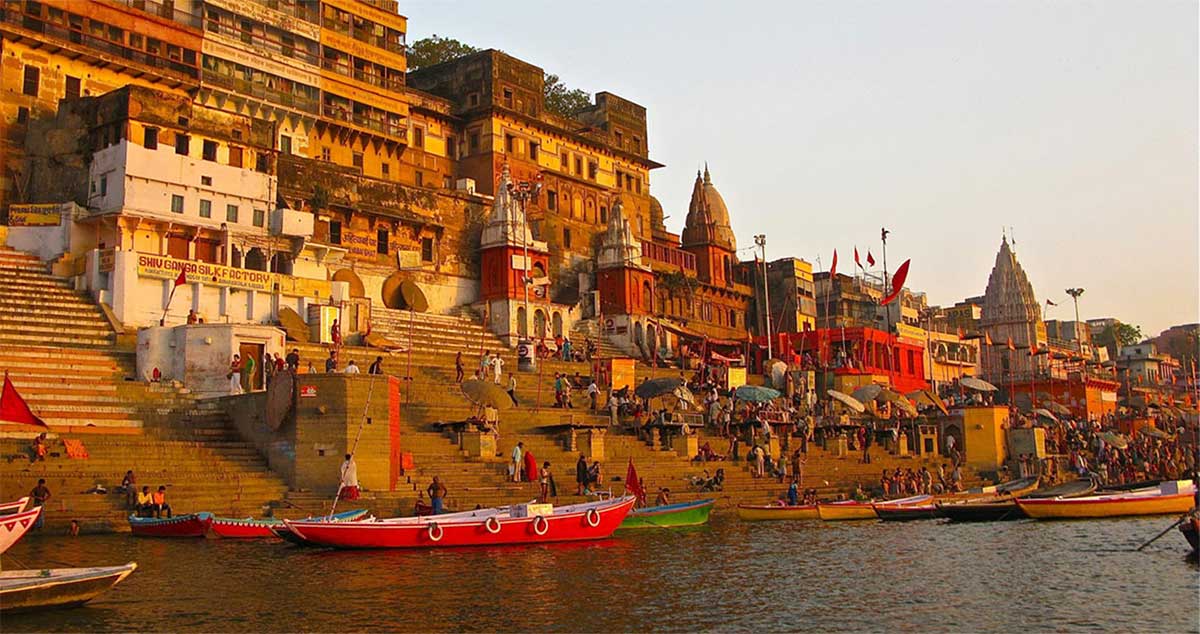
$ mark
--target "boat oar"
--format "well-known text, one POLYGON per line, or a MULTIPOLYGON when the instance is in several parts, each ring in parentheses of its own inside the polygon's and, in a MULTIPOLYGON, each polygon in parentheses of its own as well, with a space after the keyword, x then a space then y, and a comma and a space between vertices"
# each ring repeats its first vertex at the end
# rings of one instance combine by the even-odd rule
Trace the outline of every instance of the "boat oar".
POLYGON ((1147 546, 1156 541, 1165 535, 1170 531, 1175 528, 1187 519, 1188 515, 1184 514, 1177 521, 1150 540, 1144 543, 1135 550, 1135 552, 1140 552, 1147 546))

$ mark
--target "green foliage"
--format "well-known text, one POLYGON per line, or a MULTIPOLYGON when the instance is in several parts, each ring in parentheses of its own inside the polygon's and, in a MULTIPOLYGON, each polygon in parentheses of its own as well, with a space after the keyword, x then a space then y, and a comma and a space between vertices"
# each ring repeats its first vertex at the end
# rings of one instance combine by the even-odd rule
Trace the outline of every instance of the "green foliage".
POLYGON ((1140 327, 1129 324, 1121 323, 1108 326, 1096 339, 1095 343, 1109 349, 1110 353, 1114 354, 1119 351, 1120 347, 1132 345, 1142 341, 1143 335, 1140 327))
POLYGON ((452 60, 481 50, 452 38, 442 38, 435 34, 431 37, 424 38, 413 43, 407 49, 407 66, 410 71, 452 60))
POLYGON ((309 202, 314 212, 323 210, 329 205, 329 192, 322 186, 318 184, 314 186, 313 191, 309 199, 309 202))
POLYGON ((557 75, 551 74, 544 74, 544 105, 546 110, 559 115, 569 117, 591 106, 591 95, 585 91, 578 89, 572 89, 563 83, 557 75))

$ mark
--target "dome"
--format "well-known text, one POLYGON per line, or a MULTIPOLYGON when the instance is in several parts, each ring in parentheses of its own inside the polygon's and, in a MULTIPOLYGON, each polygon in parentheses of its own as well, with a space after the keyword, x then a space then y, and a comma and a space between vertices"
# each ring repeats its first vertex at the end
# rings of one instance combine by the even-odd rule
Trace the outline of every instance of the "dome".
POLYGON ((665 232, 665 214, 661 202, 651 194, 650 199, 650 208, 649 212, 652 231, 665 232))
POLYGON ((711 245, 718 246, 731 251, 736 251, 736 240, 732 231, 729 214, 725 202, 713 184, 707 166, 702 175, 698 172, 694 186, 687 217, 682 235, 682 243, 685 248, 693 246, 711 245))

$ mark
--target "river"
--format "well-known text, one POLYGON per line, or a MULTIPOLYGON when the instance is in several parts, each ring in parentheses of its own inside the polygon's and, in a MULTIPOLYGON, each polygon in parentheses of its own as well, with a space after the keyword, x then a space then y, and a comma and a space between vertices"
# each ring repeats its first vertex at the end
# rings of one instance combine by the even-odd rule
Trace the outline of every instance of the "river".
POLYGON ((600 543, 481 549, 351 552, 304 549, 280 543, 207 540, 169 541, 117 535, 71 537, 31 536, 3 557, 6 568, 36 562, 42 567, 108 565, 137 561, 140 569, 119 586, 87 606, 58 612, 4 616, 3 631, 347 631, 351 630, 466 631, 920 631, 924 632, 1109 631, 1198 632, 1198 575, 1182 536, 1175 530, 1141 552, 1129 552, 1171 523, 1170 517, 1077 522, 1017 522, 982 524, 902 523, 743 523, 723 513, 706 528, 626 533, 600 543))

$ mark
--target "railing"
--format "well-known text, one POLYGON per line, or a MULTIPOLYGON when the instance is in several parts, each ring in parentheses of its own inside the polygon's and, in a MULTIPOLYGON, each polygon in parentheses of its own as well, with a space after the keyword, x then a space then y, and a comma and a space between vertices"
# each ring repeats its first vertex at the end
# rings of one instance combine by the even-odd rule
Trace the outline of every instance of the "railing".
POLYGON ((649 242, 642 242, 642 256, 651 260, 677 266, 685 270, 696 271, 696 260, 694 255, 683 250, 665 246, 649 242))
POLYGON ((204 82, 235 91, 240 95, 252 97, 257 99, 314 114, 320 113, 319 101, 316 97, 310 98, 289 93, 285 93, 268 88, 261 84, 206 71, 203 78, 204 82))
POLYGON ((407 133, 407 127, 383 121, 363 114, 353 112, 341 106, 325 103, 321 109, 322 116, 350 123, 391 136, 405 137, 407 133))
POLYGON ((367 72, 353 67, 349 64, 339 60, 324 57, 321 61, 321 67, 344 76, 351 77, 359 81, 387 89, 398 90, 403 89, 404 83, 403 78, 394 78, 382 76, 376 73, 367 72))
POLYGON ((200 29, 201 19, 199 15, 184 11, 156 0, 115 0, 122 4, 182 24, 200 29))
POLYGON ((300 19, 315 24, 320 24, 320 19, 319 2, 316 0, 301 0, 291 4, 278 0, 251 0, 256 3, 267 7, 271 9, 300 19))
POLYGON ((210 33, 216 33, 239 41, 252 47, 257 51, 271 52, 315 66, 320 65, 322 59, 315 53, 301 48, 284 46, 282 42, 272 40, 252 34, 239 28, 210 19, 206 21, 206 30, 210 33))

